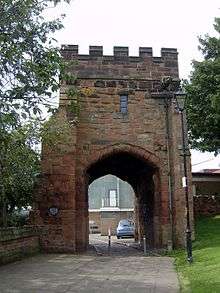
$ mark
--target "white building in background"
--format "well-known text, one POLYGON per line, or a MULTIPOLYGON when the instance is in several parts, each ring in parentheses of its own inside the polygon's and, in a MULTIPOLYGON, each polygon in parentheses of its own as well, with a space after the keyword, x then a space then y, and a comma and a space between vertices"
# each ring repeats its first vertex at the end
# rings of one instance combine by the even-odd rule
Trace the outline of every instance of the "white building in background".
POLYGON ((90 184, 88 192, 89 202, 89 215, 90 227, 93 232, 101 232, 101 234, 106 235, 109 228, 113 231, 111 232, 114 233, 118 223, 122 219, 133 219, 134 207, 134 197, 135 197, 133 189, 131 185, 115 176, 111 175, 107 175, 94 181, 90 184), (92 227, 96 227, 93 230, 92 227))

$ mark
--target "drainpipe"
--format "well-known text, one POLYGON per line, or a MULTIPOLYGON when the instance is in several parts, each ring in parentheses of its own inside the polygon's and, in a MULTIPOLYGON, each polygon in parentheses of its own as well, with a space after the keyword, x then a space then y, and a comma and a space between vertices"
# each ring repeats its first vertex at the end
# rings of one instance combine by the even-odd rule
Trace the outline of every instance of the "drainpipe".
POLYGON ((171 154, 171 148, 170 139, 171 141, 170 132, 170 125, 169 112, 172 100, 168 97, 165 97, 164 100, 165 105, 166 125, 166 144, 167 152, 168 172, 168 181, 169 205, 169 216, 171 229, 170 233, 171 232, 170 238, 168 241, 168 250, 172 250, 173 248, 173 212, 172 214, 173 208, 173 195, 171 177, 171 158, 170 160, 171 154))

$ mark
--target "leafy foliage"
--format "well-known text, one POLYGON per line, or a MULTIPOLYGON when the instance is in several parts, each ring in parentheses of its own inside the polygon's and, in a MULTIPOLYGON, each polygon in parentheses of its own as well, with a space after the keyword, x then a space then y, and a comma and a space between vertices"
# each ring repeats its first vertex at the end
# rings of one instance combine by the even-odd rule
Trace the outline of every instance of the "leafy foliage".
POLYGON ((32 196, 33 188, 37 174, 39 173, 39 155, 32 148, 33 141, 30 139, 32 130, 32 126, 24 126, 10 132, 5 133, 4 138, 4 142, 2 139, 0 142, 1 154, 1 183, 0 206, 1 208, 5 207, 7 213, 12 214, 15 208, 26 207, 32 203, 32 196))
MULTIPOLYGON (((194 69, 191 75, 190 82, 186 83, 187 99, 187 115, 189 130, 189 137, 193 148, 196 148, 202 151, 214 151, 216 154, 220 152, 220 38, 207 36, 206 34, 205 38, 199 38, 200 44, 200 49, 204 56, 204 60, 201 62, 194 61, 193 64, 194 69)), ((219 35, 220 32, 220 18, 216 18, 214 27, 219 35)))
MULTIPOLYGON (((69 146, 71 146, 72 140, 72 129, 71 117, 66 118, 67 111, 62 111, 60 108, 60 111, 52 116, 48 121, 44 123, 43 127, 40 127, 39 135, 42 140, 44 141, 44 145, 46 145, 46 147, 47 151, 51 152, 60 153, 60 154, 65 153, 69 146)), ((74 116, 74 121, 73 121, 75 124, 75 113, 74 116)), ((71 111, 70 114, 68 115, 71 115, 71 111)))
MULTIPOLYGON (((62 59, 59 49, 53 36, 54 32, 62 28, 62 18, 50 21, 46 21, 43 16, 43 12, 62 1, 67 2, 71 0, 0 0, 0 11, 1 15, 0 22, 0 206, 1 210, 0 214, 7 212, 11 212, 16 207, 25 207, 31 203, 33 186, 36 175, 39 169, 39 161, 38 154, 32 150, 34 140, 39 140, 39 133, 43 134, 43 131, 36 133, 39 128, 38 124, 30 124, 29 122, 37 118, 38 122, 42 122, 42 110, 46 108, 49 111, 54 112, 58 106, 53 99, 55 97, 60 86, 60 81, 59 77, 73 79, 66 71, 66 64, 62 59)), ((75 99, 72 103, 74 107, 76 106, 75 99)), ((58 133, 53 133, 54 137, 58 133)))
MULTIPOLYGON (((59 87, 59 81, 58 77, 64 68, 58 47, 55 46, 55 41, 52 37, 52 33, 62 28, 61 18, 51 21, 45 21, 41 13, 50 6, 54 1, 24 0, 0 0, 0 6, 1 15, 0 22, 0 111, 4 113, 9 112, 18 117, 26 118, 28 114, 36 114, 40 112, 40 105, 52 106, 51 98, 53 92, 57 91, 59 87)), ((56 4, 61 1, 55 1, 56 4)))

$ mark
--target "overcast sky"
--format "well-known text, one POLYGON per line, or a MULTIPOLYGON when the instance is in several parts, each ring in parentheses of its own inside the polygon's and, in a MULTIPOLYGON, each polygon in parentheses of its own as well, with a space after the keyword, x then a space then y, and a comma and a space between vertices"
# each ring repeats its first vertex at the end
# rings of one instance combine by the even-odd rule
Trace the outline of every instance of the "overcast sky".
MULTIPOLYGON (((55 9, 49 9, 47 13, 55 15, 62 13, 66 14, 64 21, 65 28, 55 35, 60 44, 75 44, 79 45, 79 53, 87 54, 89 45, 102 45, 104 50, 104 54, 112 55, 113 51, 113 46, 129 46, 129 55, 133 56, 138 55, 138 50, 139 46, 153 47, 153 52, 154 56, 160 56, 160 47, 177 48, 179 53, 179 62, 180 78, 187 78, 191 70, 191 62, 193 58, 199 60, 201 56, 198 50, 198 36, 208 33, 214 36, 215 32, 213 27, 214 17, 220 17, 220 0, 153 0, 151 1, 145 0, 73 0, 70 5, 64 4, 60 5, 55 9)), ((192 158, 193 170, 196 171, 205 168, 213 168, 220 167, 220 156, 214 159, 213 154, 203 154, 193 151, 192 158), (211 161, 198 165, 194 165, 207 160, 211 161)))

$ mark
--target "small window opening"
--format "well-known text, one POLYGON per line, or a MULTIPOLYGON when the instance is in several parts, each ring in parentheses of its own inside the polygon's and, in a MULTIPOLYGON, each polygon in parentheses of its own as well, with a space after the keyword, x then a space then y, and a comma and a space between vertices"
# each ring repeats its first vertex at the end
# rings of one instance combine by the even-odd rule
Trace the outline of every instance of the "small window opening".
POLYGON ((124 114, 127 114, 128 110, 128 96, 126 95, 121 95, 120 98, 120 112, 124 114))
POLYGON ((116 190, 109 190, 108 196, 102 199, 102 207, 117 207, 117 194, 116 190))

